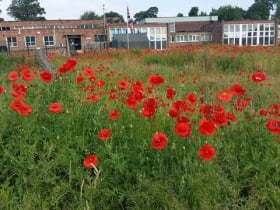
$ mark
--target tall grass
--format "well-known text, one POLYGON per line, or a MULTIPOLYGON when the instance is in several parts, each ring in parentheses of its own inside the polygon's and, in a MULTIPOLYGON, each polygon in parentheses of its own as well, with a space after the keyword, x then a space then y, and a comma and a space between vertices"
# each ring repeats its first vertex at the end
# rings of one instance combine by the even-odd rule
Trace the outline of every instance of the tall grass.
MULTIPOLYGON (((1 209, 160 209, 214 209, 280 209, 280 181, 280 155, 279 135, 275 135, 266 128, 267 119, 272 118, 279 121, 279 110, 265 116, 259 114, 260 109, 268 110, 272 104, 279 104, 279 48, 242 48, 215 46, 192 46, 159 52, 135 50, 112 50, 76 57, 77 63, 74 70, 57 76, 57 80, 44 84, 40 79, 41 70, 29 61, 30 70, 36 72, 36 77, 31 81, 27 82, 20 79, 15 83, 27 85, 27 94, 23 97, 24 102, 32 106, 32 112, 27 116, 22 116, 8 108, 14 98, 11 94, 14 83, 6 79, 11 67, 2 67, 0 84, 5 90, 0 96, 0 160, 1 172, 0 205, 1 209), (216 132, 211 136, 202 135, 198 130, 198 121, 204 117, 199 110, 202 105, 216 106, 218 104, 227 112, 233 113, 238 119, 234 122, 228 122, 226 126, 216 128, 216 132), (180 115, 189 118, 192 134, 186 138, 179 137, 174 130, 176 119, 167 115, 175 101, 185 100, 188 93, 196 94, 196 100, 193 113, 182 111, 180 115), (237 82, 246 90, 245 95, 233 97, 232 101, 226 103, 218 100, 216 96, 219 91, 230 87, 237 82), (144 96, 133 110, 125 103, 134 83, 141 81, 144 96), (154 98, 158 103, 156 111, 150 118, 141 116, 142 103, 148 98, 154 98), (157 151, 151 146, 152 136, 157 132, 165 133, 168 139, 166 148, 157 151), (204 143, 212 145, 216 151, 215 157, 210 161, 204 161, 198 157, 198 151, 204 143), (89 154, 96 154, 99 161, 97 167, 99 174, 95 174, 93 169, 87 169, 82 162, 89 154), (244 111, 235 111, 234 106, 238 98, 243 99, 247 98, 251 99, 244 111), (50 113, 47 108, 51 102, 61 102, 63 111, 60 113, 50 113), (252 80, 251 75, 258 69, 265 74, 267 80, 257 83, 252 80), (164 78, 164 84, 152 86, 149 82, 149 76, 155 74, 164 78), (98 132, 105 128, 110 129, 111 133, 109 140, 103 141, 98 138, 98 132), (89 81, 82 70, 86 66, 94 71, 95 81, 89 81), (177 92, 173 99, 166 99, 166 89, 168 85, 177 92), (120 112, 120 117, 115 120, 108 119, 108 112, 115 109, 120 112), (100 94, 101 98, 95 102, 91 102, 86 99, 90 93, 100 94), (118 86, 120 81, 127 81, 128 89, 120 90, 118 86), (85 81, 77 84, 76 79, 81 74, 85 81), (103 87, 97 87, 97 81, 106 83, 103 87)), ((68 58, 53 56, 49 61, 58 69, 68 58)))

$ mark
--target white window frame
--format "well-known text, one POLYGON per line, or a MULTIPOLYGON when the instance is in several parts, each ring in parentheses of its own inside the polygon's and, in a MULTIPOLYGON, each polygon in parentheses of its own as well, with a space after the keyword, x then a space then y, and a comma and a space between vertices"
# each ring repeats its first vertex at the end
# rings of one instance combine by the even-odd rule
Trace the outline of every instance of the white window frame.
POLYGON ((26 48, 27 46, 31 47, 35 47, 36 45, 36 37, 34 36, 25 36, 25 44, 26 48), (29 39, 31 40, 26 40, 29 39))
POLYGON ((18 47, 17 37, 11 36, 13 37, 7 37, 7 40, 6 40, 8 44, 9 47, 18 47))
POLYGON ((54 46, 55 42, 54 41, 54 37, 51 35, 46 35, 43 37, 44 45, 47 46, 54 46), (52 40, 50 40, 51 37, 52 40))

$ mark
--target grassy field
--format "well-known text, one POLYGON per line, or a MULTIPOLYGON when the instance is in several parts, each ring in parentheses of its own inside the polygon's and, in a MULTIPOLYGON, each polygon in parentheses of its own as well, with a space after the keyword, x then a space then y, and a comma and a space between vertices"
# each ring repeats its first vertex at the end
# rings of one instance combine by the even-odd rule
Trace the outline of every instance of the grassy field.
POLYGON ((54 75, 40 69, 32 57, 8 57, 0 54, 0 167, 0 209, 15 210, 36 210, 41 209, 60 210, 87 210, 91 209, 102 210, 132 209, 139 210, 189 210, 252 210, 280 210, 280 49, 264 47, 233 47, 213 45, 196 45, 160 51, 134 49, 128 50, 108 50, 92 54, 85 54, 70 58, 53 55, 46 57, 56 71, 54 75))

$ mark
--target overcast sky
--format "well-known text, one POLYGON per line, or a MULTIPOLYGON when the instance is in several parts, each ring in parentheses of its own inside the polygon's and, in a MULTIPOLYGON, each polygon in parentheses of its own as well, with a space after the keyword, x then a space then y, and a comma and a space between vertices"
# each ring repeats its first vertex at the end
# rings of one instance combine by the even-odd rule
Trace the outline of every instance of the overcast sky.
MULTIPOLYGON (((194 0, 134 0, 39 0, 40 6, 44 8, 46 13, 44 17, 49 20, 62 19, 79 19, 81 14, 82 14, 86 11, 94 11, 96 14, 101 15, 103 14, 103 4, 106 12, 114 11, 122 15, 126 20, 126 9, 128 5, 131 17, 133 17, 135 13, 148 10, 151 7, 157 7, 159 10, 158 17, 170 17, 175 16, 179 13, 183 13, 186 17, 193 6, 197 6, 199 8, 199 12, 201 11, 209 13, 212 9, 212 8, 217 9, 221 6, 225 6, 228 5, 241 7, 245 10, 254 3, 254 0, 194 0)), ((8 16, 6 12, 7 8, 11 4, 12 0, 2 0, 0 3, 0 8, 2 12, 0 16, 6 20, 15 20, 8 16)))

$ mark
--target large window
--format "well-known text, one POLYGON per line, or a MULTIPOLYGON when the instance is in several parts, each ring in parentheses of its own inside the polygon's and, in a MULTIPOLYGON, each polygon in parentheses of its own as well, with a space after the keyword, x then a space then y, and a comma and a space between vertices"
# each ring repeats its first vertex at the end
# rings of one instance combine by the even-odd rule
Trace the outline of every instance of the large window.
POLYGON ((224 27, 224 44, 231 45, 240 45, 238 46, 245 45, 255 46, 260 45, 274 45, 275 43, 275 27, 274 23, 261 23, 257 24, 225 24, 224 27))
POLYGON ((199 35, 194 34, 192 35, 188 35, 188 37, 187 41, 190 42, 199 42, 199 35))
POLYGON ((18 46, 17 39, 16 37, 7 37, 7 42, 9 47, 17 47, 18 46))
POLYGON ((203 34, 202 36, 202 40, 200 41, 208 42, 212 41, 212 34, 203 34))
POLYGON ((166 27, 151 27, 147 29, 147 34, 150 44, 149 42, 150 48, 157 49, 165 49, 167 45, 167 32, 166 27))
POLYGON ((36 44, 35 36, 26 36, 25 39, 25 45, 28 46, 35 46, 36 44))
POLYGON ((54 46, 54 37, 52 36, 44 36, 44 45, 47 46, 54 46))
POLYGON ((184 35, 177 35, 176 38, 176 42, 186 42, 187 40, 186 36, 184 35))
POLYGON ((175 31, 175 23, 170 23, 169 26, 169 31, 170 33, 174 33, 175 31))

